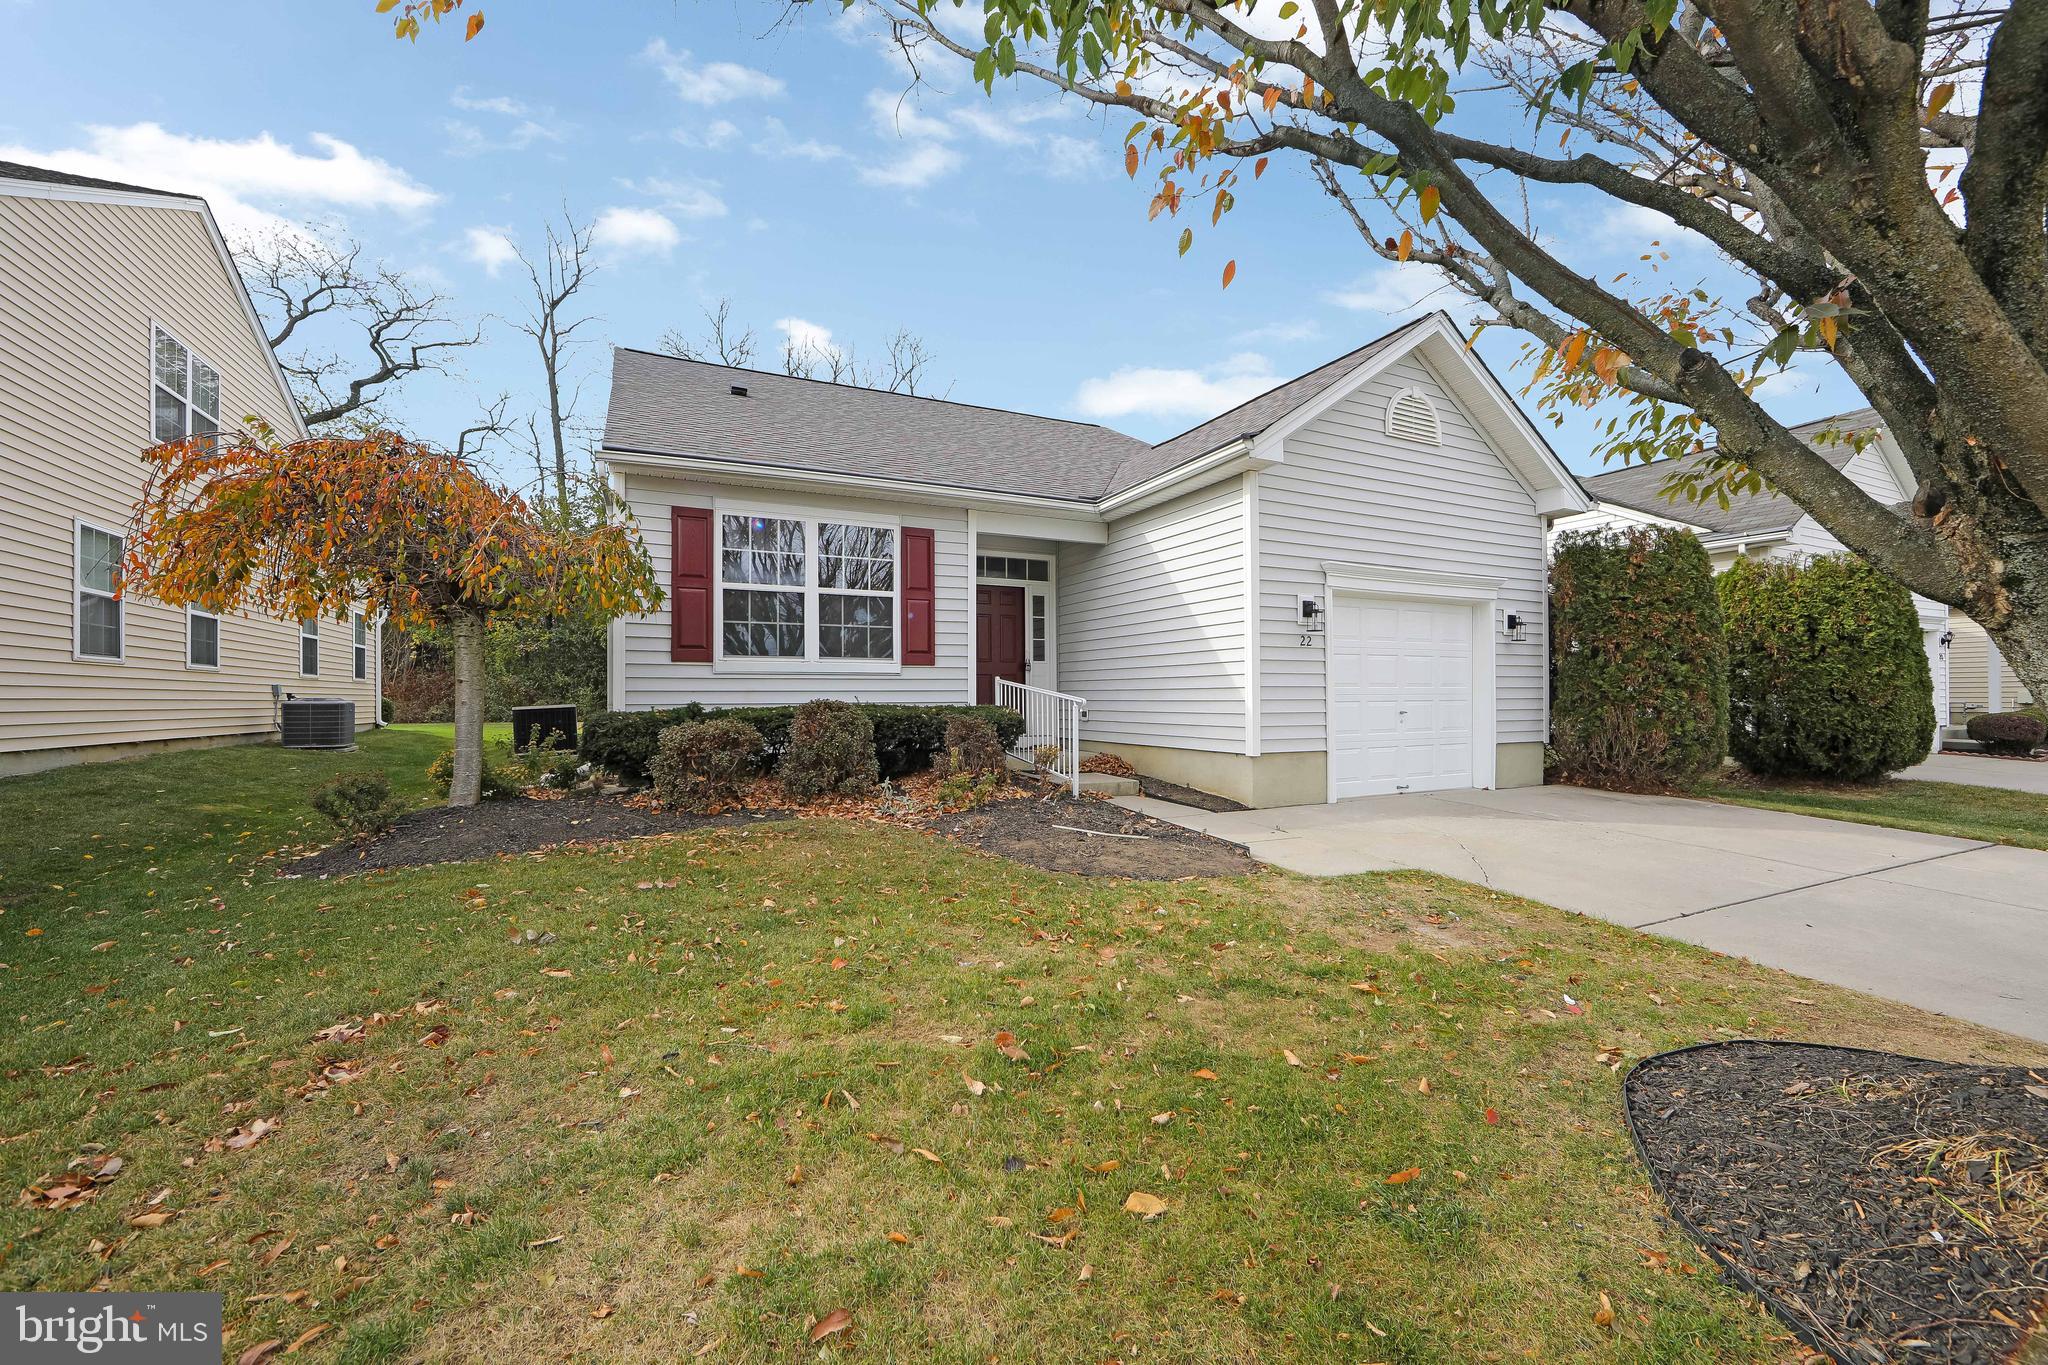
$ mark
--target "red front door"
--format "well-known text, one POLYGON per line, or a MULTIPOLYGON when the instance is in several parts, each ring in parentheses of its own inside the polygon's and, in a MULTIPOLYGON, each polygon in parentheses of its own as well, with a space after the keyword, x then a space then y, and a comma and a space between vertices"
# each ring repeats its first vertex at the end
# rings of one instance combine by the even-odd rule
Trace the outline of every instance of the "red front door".
POLYGON ((1003 678, 1020 683, 1024 682, 1025 596, 1022 587, 980 586, 977 591, 976 638, 976 697, 979 704, 994 704, 995 679, 1003 678))

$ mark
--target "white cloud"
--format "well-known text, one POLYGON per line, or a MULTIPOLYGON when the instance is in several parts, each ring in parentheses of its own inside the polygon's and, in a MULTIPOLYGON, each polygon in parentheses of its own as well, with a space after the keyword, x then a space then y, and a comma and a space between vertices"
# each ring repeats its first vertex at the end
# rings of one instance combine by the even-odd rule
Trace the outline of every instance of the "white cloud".
POLYGON ((464 85, 450 94, 450 104, 459 109, 474 112, 488 112, 510 117, 525 117, 529 112, 529 107, 523 102, 508 96, 474 97, 468 93, 468 88, 464 85))
POLYGON ((1075 403, 1081 413, 1091 418, 1108 419, 1137 415, 1200 421, 1229 409, 1276 386, 1281 380, 1265 356, 1246 351, 1203 369, 1124 367, 1105 377, 1086 380, 1078 388, 1075 403))
POLYGON ((945 121, 927 116, 915 101, 905 95, 880 89, 869 92, 865 102, 878 130, 884 134, 914 140, 952 140, 957 130, 945 121))
POLYGON ((724 119, 714 119, 700 126, 675 128, 670 135, 674 141, 684 146, 709 150, 721 149, 739 138, 742 130, 732 121, 724 119))
POLYGON ((540 142, 559 142, 563 140, 563 133, 555 127, 532 120, 522 120, 501 136, 492 136, 470 121, 449 118, 443 125, 446 136, 446 150, 452 155, 465 156, 499 152, 521 152, 540 142))
POLYGON ((663 209, 688 219, 704 219, 726 216, 729 207, 716 191, 716 182, 681 181, 657 177, 649 177, 639 181, 625 180, 626 187, 660 201, 663 209))
POLYGON ((781 95, 786 90, 786 82, 763 71, 723 60, 694 65, 689 52, 671 49, 663 39, 655 38, 642 52, 642 57, 656 66, 680 99, 687 103, 709 106, 750 98, 769 98, 781 95))
POLYGON ((614 206, 603 209, 591 226, 591 240, 599 248, 621 255, 645 253, 665 254, 682 241, 680 230, 660 211, 647 208, 614 206))
POLYGON ((1438 292, 1446 288, 1446 282, 1432 268, 1416 264, 1379 267, 1359 277, 1352 284, 1328 294, 1328 301, 1342 308, 1396 317, 1423 311, 1438 292))
POLYGON ((779 119, 771 116, 763 121, 764 138, 761 145, 772 155, 822 162, 842 159, 848 155, 845 148, 815 139, 797 139, 779 119))
POLYGON ((470 260, 484 270, 486 274, 495 277, 501 269, 517 259, 517 249, 504 228, 486 225, 469 227, 464 234, 464 249, 470 260))
POLYGON ((341 209, 422 212, 440 197, 401 169, 325 133, 310 134, 311 152, 300 151, 265 132, 241 141, 197 137, 171 132, 153 121, 122 126, 88 125, 84 146, 56 150, 0 145, 0 158, 169 191, 202 195, 208 199, 226 232, 239 236, 289 229, 284 212, 295 214, 341 209))
POLYGON ((1046 138, 1043 145, 1043 163, 1046 173, 1053 178, 1070 180, 1090 177, 1099 171, 1104 163, 1101 145, 1086 139, 1054 133, 1046 138))
POLYGON ((921 188, 955 169, 961 161, 960 154, 950 147, 940 143, 913 144, 903 155, 891 160, 862 167, 859 173, 862 180, 878 186, 909 189, 921 188))
POLYGON ((811 358, 821 363, 828 363, 842 356, 842 352, 828 328, 798 317, 786 317, 776 321, 774 325, 785 336, 785 350, 796 356, 811 358))

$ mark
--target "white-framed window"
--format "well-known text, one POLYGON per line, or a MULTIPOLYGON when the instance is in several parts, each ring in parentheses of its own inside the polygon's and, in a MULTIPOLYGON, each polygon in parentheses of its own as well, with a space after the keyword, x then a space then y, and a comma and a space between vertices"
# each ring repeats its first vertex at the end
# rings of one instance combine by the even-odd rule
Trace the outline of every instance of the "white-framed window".
POLYGON ((1047 596, 1043 593, 1033 593, 1030 597, 1029 612, 1030 644, 1030 661, 1038 663, 1046 662, 1048 656, 1047 613, 1047 596))
POLYGON ((220 621, 218 617, 194 606, 188 606, 186 615, 187 633, 187 667, 193 669, 218 669, 220 661, 220 621))
POLYGON ((352 614, 353 660, 353 677, 359 681, 367 680, 369 673, 369 638, 366 617, 362 611, 357 611, 352 614))
POLYGON ((300 623, 300 671, 302 676, 311 677, 317 676, 319 671, 319 623, 317 619, 302 619, 300 623))
POLYGON ((793 660, 875 666, 895 663, 898 657, 898 532, 894 526, 845 520, 720 510, 719 517, 719 658, 726 660, 793 660))
POLYGON ((124 657, 124 608, 120 596, 120 568, 124 550, 124 536, 80 520, 75 525, 74 557, 75 567, 75 609, 74 654, 77 658, 120 662, 124 657))
POLYGON ((191 435, 213 433, 219 430, 220 380, 218 370, 161 327, 152 327, 152 432, 155 443, 179 440, 191 435))
POLYGON ((976 557, 977 578, 1017 581, 1045 582, 1049 580, 1049 562, 1042 558, 983 554, 976 557))

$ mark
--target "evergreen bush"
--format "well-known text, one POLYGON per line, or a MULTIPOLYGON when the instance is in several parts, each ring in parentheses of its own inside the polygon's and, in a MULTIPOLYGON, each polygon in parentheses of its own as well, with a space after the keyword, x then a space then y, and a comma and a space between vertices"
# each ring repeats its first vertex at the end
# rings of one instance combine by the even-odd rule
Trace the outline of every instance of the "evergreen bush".
POLYGON ((1718 766, 1725 754, 1728 720, 1727 652, 1709 558, 1689 530, 1646 528, 1563 534, 1556 545, 1551 581, 1552 733, 1549 762, 1558 779, 1589 785, 1633 789, 1685 786, 1718 766))
POLYGON ((879 778, 874 721, 860 708, 844 701, 816 700, 797 707, 790 725, 788 743, 778 770, 784 790, 793 800, 806 801, 825 795, 861 795, 874 788, 879 778))
POLYGON ((1766 776, 1866 783, 1927 758, 1935 729, 1932 680, 1916 609, 1906 588, 1854 556, 1842 553, 1801 563, 1739 559, 1716 582, 1729 643, 1730 751, 1751 771, 1766 776))
POLYGON ((650 764, 655 793, 664 804, 691 810, 707 810, 741 800, 747 782, 758 770, 763 748, 760 732, 742 721, 716 718, 670 726, 660 732, 657 754, 650 764))

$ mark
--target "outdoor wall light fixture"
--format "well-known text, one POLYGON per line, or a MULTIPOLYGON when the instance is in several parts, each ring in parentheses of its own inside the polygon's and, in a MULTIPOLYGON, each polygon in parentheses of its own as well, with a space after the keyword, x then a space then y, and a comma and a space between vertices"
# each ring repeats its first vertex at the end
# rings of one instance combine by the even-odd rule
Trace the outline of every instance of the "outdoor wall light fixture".
POLYGON ((1305 634, 1324 631, 1325 621, 1325 613, 1319 598, 1305 597, 1300 600, 1300 615, 1301 629, 1305 634))
POLYGON ((1505 639, 1515 642, 1525 641, 1527 637, 1524 619, 1517 613, 1504 613, 1502 621, 1502 634, 1505 639))

